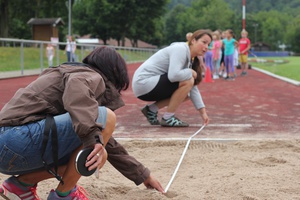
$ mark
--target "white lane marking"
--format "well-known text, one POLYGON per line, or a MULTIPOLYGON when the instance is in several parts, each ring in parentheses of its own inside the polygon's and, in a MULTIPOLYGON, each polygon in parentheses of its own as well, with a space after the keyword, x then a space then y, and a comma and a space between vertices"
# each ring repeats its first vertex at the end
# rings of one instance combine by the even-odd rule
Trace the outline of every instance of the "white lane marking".
MULTIPOLYGON (((252 127, 252 124, 208 124, 207 127, 243 127, 245 128, 252 127)), ((142 127, 159 127, 159 125, 154 126, 149 124, 141 124, 142 127)), ((189 127, 200 127, 203 125, 201 124, 189 124, 189 127)))

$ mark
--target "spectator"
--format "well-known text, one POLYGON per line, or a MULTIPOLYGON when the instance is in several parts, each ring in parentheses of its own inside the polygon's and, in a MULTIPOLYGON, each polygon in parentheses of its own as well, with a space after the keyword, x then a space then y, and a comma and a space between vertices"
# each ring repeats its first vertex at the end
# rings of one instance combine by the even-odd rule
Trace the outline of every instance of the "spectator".
POLYGON ((55 50, 52 44, 50 43, 48 43, 46 49, 46 56, 48 60, 48 66, 51 67, 53 66, 53 59, 55 54, 55 50))
POLYGON ((225 48, 224 52, 225 58, 224 56, 224 61, 226 69, 227 77, 224 79, 227 80, 234 80, 235 67, 234 66, 234 50, 236 45, 237 47, 238 43, 233 37, 233 31, 230 29, 229 28, 226 32, 226 38, 223 39, 224 48, 225 48))
POLYGON ((76 43, 77 42, 73 41, 72 36, 68 36, 67 43, 65 49, 65 51, 67 55, 67 61, 70 62, 74 62, 76 61, 76 57, 75 53, 76 49, 76 43))
POLYGON ((251 47, 251 43, 248 37, 248 33, 247 31, 243 29, 241 33, 241 39, 239 41, 239 56, 241 64, 241 67, 242 71, 241 76, 245 76, 247 75, 248 67, 248 51, 249 51, 251 47))

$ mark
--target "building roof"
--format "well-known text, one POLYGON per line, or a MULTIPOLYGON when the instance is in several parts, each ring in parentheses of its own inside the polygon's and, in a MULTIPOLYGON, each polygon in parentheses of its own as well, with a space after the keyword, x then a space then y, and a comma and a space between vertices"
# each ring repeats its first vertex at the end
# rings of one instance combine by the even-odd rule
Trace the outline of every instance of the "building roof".
POLYGON ((91 39, 85 38, 80 38, 75 40, 79 43, 90 44, 99 44, 99 39, 95 38, 89 38, 91 39))
POLYGON ((65 24, 61 18, 31 18, 27 23, 27 24, 32 25, 51 25, 55 26, 59 25, 63 25, 65 24))
MULTIPOLYGON (((150 44, 140 40, 138 40, 137 45, 138 48, 153 48, 153 49, 157 48, 157 46, 150 44)), ((116 46, 118 46, 118 41, 114 39, 110 38, 111 39, 107 40, 107 45, 116 46)), ((132 43, 131 43, 130 39, 126 38, 125 39, 125 47, 132 47, 132 43)), ((100 42, 101 43, 103 44, 103 42, 101 39, 100 42)))
POLYGON ((263 46, 267 47, 271 47, 272 46, 268 44, 263 42, 257 42, 251 45, 257 47, 263 46))
MULTIPOLYGON (((82 36, 75 40, 80 43, 85 43, 96 44, 97 39, 98 41, 97 43, 101 45, 105 45, 104 44, 103 40, 94 38, 91 38, 91 34, 87 34, 87 35, 82 36)), ((138 40, 138 45, 137 43, 138 48, 149 48, 154 49, 159 48, 155 45, 153 45, 140 40, 138 40)), ((118 46, 118 41, 114 39, 111 38, 106 41, 107 46, 108 45, 113 46, 118 46)), ((132 47, 132 43, 131 43, 130 39, 126 38, 125 39, 125 47, 132 47)))

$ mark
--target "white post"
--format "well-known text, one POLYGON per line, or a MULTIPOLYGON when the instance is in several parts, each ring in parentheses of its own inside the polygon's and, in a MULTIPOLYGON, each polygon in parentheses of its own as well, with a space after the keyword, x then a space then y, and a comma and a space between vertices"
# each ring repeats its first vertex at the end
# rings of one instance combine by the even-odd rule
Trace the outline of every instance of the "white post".
POLYGON ((243 5, 242 8, 242 13, 243 11, 242 16, 242 29, 245 30, 246 30, 246 0, 242 0, 243 5))

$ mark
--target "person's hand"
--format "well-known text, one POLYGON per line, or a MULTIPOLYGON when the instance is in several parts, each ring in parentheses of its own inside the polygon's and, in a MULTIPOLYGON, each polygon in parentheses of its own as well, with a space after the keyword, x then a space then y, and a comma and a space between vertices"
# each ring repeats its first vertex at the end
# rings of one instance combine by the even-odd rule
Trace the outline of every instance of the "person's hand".
POLYGON ((155 178, 150 175, 144 182, 144 185, 149 189, 155 189, 160 192, 162 193, 166 193, 165 192, 159 181, 155 179, 155 178))
POLYGON ((206 125, 209 123, 209 118, 206 112, 206 109, 205 108, 201 108, 200 110, 199 108, 200 115, 203 121, 203 124, 206 125))
POLYGON ((191 69, 192 71, 192 76, 195 80, 197 77, 197 72, 195 70, 191 69))
POLYGON ((88 167, 88 168, 90 171, 96 168, 99 170, 102 168, 105 163, 107 159, 107 154, 106 150, 103 146, 102 144, 98 143, 94 145, 94 149, 93 150, 89 155, 87 158, 88 162, 86 162, 85 166, 88 167))

